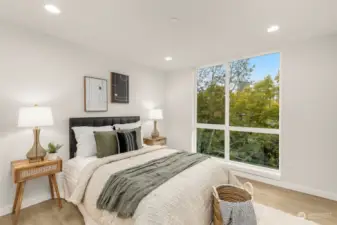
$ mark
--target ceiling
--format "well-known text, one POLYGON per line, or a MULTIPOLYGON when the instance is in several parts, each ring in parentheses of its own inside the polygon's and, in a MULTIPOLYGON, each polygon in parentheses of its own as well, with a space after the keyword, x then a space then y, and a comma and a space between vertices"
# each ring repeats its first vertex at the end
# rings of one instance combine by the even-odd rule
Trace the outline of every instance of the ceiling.
POLYGON ((304 40, 317 36, 333 34, 337 32, 337 0, 331 0, 95 0, 54 0, 55 4, 61 9, 62 13, 57 16, 50 14, 43 9, 44 0, 0 0, 0 18, 79 44, 112 57, 117 57, 161 70, 167 71, 208 64, 221 61, 228 58, 249 56, 277 49, 287 43, 304 40), (265 31, 269 26, 276 24, 280 26, 280 31, 270 34, 265 31), (167 62, 163 59, 167 56, 173 56, 173 61, 167 62), (172 17, 179 18, 178 22, 171 22, 172 17))

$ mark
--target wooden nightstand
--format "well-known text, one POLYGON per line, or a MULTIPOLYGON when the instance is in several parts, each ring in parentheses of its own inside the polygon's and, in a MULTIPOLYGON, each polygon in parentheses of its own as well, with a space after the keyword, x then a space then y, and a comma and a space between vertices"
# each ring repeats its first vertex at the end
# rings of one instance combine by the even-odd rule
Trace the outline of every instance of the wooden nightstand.
POLYGON ((144 143, 147 145, 166 145, 166 142, 167 138, 165 137, 151 138, 153 137, 146 137, 148 138, 144 138, 144 143))
POLYGON ((21 204, 23 199, 24 189, 26 181, 40 177, 44 176, 48 176, 51 194, 52 199, 54 199, 54 190, 58 199, 58 204, 60 208, 62 208, 62 204, 57 183, 55 174, 62 171, 62 159, 58 158, 57 160, 47 160, 39 162, 31 163, 27 160, 23 160, 13 161, 11 164, 12 168, 13 180, 16 185, 17 183, 15 198, 12 213, 15 214, 15 224, 17 223, 19 216, 21 208, 21 204))

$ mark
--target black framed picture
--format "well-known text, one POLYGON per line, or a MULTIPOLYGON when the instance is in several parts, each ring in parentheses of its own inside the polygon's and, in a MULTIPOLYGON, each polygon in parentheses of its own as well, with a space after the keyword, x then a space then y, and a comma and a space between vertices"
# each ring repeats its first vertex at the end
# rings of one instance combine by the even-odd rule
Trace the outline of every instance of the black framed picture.
POLYGON ((125 104, 129 103, 129 76, 117 73, 112 72, 111 75, 111 103, 125 103, 125 104))

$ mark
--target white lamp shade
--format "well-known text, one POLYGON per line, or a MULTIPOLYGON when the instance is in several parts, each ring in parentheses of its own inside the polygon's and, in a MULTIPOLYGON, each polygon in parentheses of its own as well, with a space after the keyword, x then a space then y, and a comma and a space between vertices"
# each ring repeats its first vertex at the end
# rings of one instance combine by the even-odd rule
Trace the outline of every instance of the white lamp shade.
POLYGON ((19 112, 18 123, 18 127, 34 127, 49 126, 53 125, 53 119, 52 112, 50 107, 41 107, 35 106, 33 107, 24 107, 20 108, 19 112))
POLYGON ((149 117, 151 120, 159 120, 163 119, 163 111, 160 109, 152 109, 154 110, 150 110, 149 117))

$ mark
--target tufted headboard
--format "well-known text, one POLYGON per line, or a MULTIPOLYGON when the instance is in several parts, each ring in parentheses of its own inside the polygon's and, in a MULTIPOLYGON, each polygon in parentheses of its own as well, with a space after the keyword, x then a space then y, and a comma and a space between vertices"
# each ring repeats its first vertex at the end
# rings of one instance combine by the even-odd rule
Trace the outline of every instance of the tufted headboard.
POLYGON ((131 123, 136 122, 140 120, 140 116, 126 116, 124 117, 96 117, 76 118, 70 118, 69 121, 69 143, 70 159, 75 157, 75 154, 77 150, 77 143, 74 132, 71 127, 82 126, 92 126, 96 127, 101 126, 106 126, 110 125, 119 124, 131 123))

